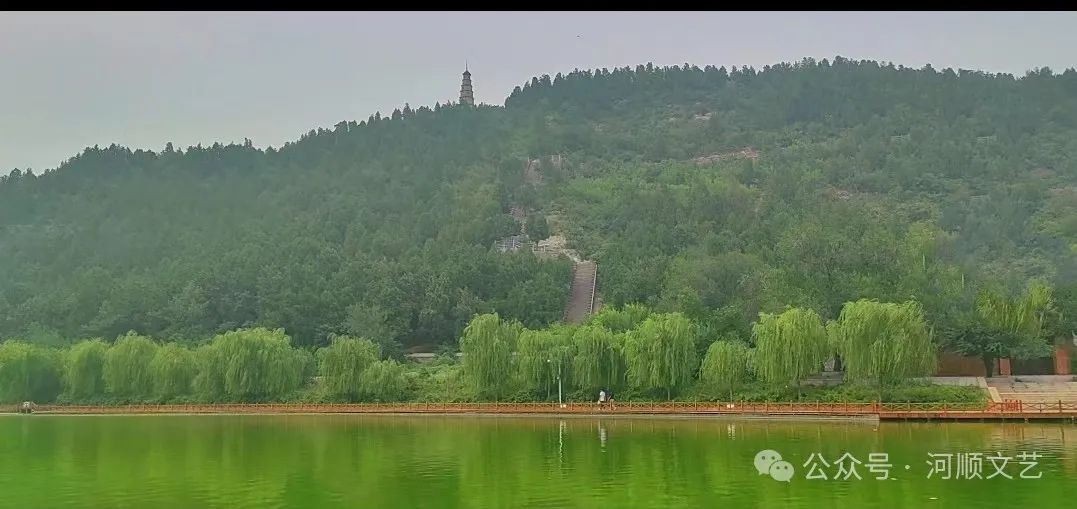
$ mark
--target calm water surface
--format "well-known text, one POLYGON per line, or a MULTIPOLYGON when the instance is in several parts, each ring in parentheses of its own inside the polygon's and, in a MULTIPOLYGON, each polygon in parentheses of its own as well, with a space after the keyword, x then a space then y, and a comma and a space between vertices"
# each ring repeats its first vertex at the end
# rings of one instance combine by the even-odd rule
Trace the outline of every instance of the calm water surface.
POLYGON ((1077 496, 1077 426, 1070 424, 890 424, 779 422, 697 419, 333 416, 0 416, 0 507, 21 508, 426 508, 750 508, 993 507, 1036 508, 1072 507, 1077 496), (929 480, 929 454, 977 453, 1015 457, 1001 468, 1014 479, 999 477, 990 460, 982 460, 982 476, 997 474, 993 479, 958 479, 958 460, 951 458, 950 480, 937 471, 929 480), (763 448, 778 451, 796 473, 788 483, 757 473, 753 460, 763 448), (878 481, 867 468, 870 453, 888 453, 891 479, 878 481), (862 479, 832 479, 839 468, 834 462, 845 453, 864 464, 854 466, 862 479), (820 468, 830 479, 805 479, 812 465, 803 466, 815 452, 831 466, 820 468), (1020 453, 1036 453, 1041 456, 1025 475, 1041 475, 1039 479, 1021 479, 1020 453))

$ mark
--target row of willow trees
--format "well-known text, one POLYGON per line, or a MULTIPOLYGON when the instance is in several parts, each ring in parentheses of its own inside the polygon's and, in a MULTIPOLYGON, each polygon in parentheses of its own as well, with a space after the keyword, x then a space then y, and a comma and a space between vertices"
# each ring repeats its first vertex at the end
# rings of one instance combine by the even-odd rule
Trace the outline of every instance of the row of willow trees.
POLYGON ((836 354, 842 357, 849 379, 878 387, 933 373, 937 350, 919 304, 912 301, 899 304, 862 300, 848 303, 837 320, 825 324, 814 310, 793 307, 779 314, 762 313, 753 327, 750 341, 724 337, 711 342, 702 353, 698 325, 681 313, 652 313, 639 304, 603 310, 588 323, 578 327, 558 326, 542 330, 528 330, 513 322, 502 321, 496 314, 479 315, 467 327, 461 342, 464 372, 484 397, 495 399, 503 397, 519 383, 525 391, 541 396, 557 389, 558 377, 568 390, 591 394, 603 389, 615 391, 629 390, 637 394, 670 399, 696 383, 732 396, 738 387, 754 379, 777 386, 798 387, 805 378, 823 371, 824 363, 836 354), (519 373, 515 381, 505 373, 519 373))
MULTIPOLYGON (((792 307, 778 313, 761 313, 747 337, 709 337, 704 328, 680 312, 659 313, 639 304, 605 308, 580 326, 559 324, 543 329, 528 329, 516 320, 505 320, 495 313, 474 315, 460 339, 462 362, 454 367, 478 400, 550 399, 560 384, 575 398, 589 398, 599 390, 628 391, 636 397, 671 399, 693 386, 732 399, 739 386, 752 382, 799 391, 803 380, 822 371, 828 359, 841 360, 845 381, 879 391, 913 378, 933 375, 941 347, 981 356, 988 363, 1003 352, 1035 356, 1050 351, 1044 333, 1053 308, 1051 288, 1037 283, 1016 299, 990 291, 981 292, 977 304, 981 326, 938 334, 929 325, 919 302, 888 303, 865 299, 845 303, 837 319, 825 322, 813 309, 792 307)), ((329 345, 315 350, 295 346, 283 329, 250 328, 230 331, 192 348, 182 343, 165 343, 131 332, 110 343, 93 338, 62 349, 18 341, 0 342, 0 401, 124 402, 159 401, 251 402, 311 400, 330 401, 396 401, 427 397, 419 387, 430 384, 434 374, 387 358, 376 342, 363 338, 333 335, 329 345)))
POLYGON ((906 381, 935 374, 938 352, 943 349, 981 357, 987 365, 1004 351, 1028 358, 1050 353, 1044 333, 1052 310, 1051 288, 1034 282, 1021 297, 1012 298, 991 290, 981 291, 976 305, 981 325, 974 329, 936 331, 929 325, 919 302, 888 303, 865 299, 845 303, 836 319, 825 322, 813 309, 791 307, 780 313, 761 313, 751 329, 750 337, 707 338, 698 325, 681 313, 653 313, 644 306, 632 304, 603 310, 579 327, 559 325, 541 330, 530 330, 492 314, 476 316, 465 329, 461 342, 464 375, 471 380, 481 397, 497 399, 520 387, 533 396, 548 398, 559 383, 578 394, 592 395, 600 390, 628 390, 641 396, 671 398, 694 385, 733 399, 736 389, 750 382, 799 390, 804 380, 823 371, 826 361, 834 359, 846 382, 881 392, 906 381))
POLYGON ((81 341, 64 350, 20 341, 6 341, 0 345, 0 400, 11 402, 21 401, 50 402, 55 401, 91 403, 98 402, 179 401, 239 402, 288 401, 301 396, 300 392, 313 378, 319 381, 320 395, 337 399, 398 399, 404 396, 404 367, 396 360, 379 360, 379 347, 370 340, 335 336, 329 346, 313 351, 295 347, 282 329, 251 328, 224 333, 193 349, 181 343, 160 343, 132 332, 118 338, 111 344, 99 339, 81 341))

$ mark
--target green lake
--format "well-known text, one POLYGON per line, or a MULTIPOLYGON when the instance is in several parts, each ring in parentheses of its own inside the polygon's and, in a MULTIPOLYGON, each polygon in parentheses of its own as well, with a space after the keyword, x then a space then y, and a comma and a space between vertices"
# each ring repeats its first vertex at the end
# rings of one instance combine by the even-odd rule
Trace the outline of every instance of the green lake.
POLYGON ((1072 506, 1077 497, 1077 426, 1070 424, 805 422, 687 418, 681 419, 306 415, 275 416, 8 416, 0 416, 0 507, 36 509, 57 508, 472 508, 777 508, 970 507, 1051 508, 1072 506), (760 459, 766 474, 756 472, 756 454, 765 449, 775 450, 787 464, 760 459), (844 465, 848 479, 833 477, 844 465), (848 472, 851 465, 862 480, 848 472))

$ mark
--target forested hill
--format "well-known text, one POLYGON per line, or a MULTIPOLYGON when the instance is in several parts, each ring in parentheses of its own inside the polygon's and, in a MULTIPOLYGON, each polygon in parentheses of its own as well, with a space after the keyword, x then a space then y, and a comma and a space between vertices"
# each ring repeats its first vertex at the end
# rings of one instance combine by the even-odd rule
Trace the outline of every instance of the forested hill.
POLYGON ((1053 282, 1064 302, 1077 270, 1077 72, 1030 71, 1025 77, 909 68, 837 59, 752 69, 642 66, 536 78, 511 93, 504 108, 452 106, 403 110, 312 132, 278 150, 236 145, 140 151, 115 146, 89 149, 42 176, 14 171, 0 182, 0 336, 60 344, 94 336, 113 338, 130 330, 163 338, 198 341, 218 332, 253 325, 285 328, 298 344, 322 344, 330 333, 363 334, 387 345, 453 344, 465 322, 476 312, 493 311, 535 327, 560 319, 569 284, 570 264, 495 252, 494 239, 520 232, 508 209, 520 203, 534 215, 547 215, 577 250, 599 263, 599 290, 608 306, 640 301, 658 309, 685 311, 713 335, 744 334, 757 313, 797 304, 833 318, 845 301, 865 296, 889 300, 917 298, 936 326, 958 318, 979 286, 1002 285, 1017 291, 1035 277, 1053 282), (541 184, 523 182, 527 158, 543 158, 541 184), (551 154, 563 155, 564 165, 547 164, 551 154))

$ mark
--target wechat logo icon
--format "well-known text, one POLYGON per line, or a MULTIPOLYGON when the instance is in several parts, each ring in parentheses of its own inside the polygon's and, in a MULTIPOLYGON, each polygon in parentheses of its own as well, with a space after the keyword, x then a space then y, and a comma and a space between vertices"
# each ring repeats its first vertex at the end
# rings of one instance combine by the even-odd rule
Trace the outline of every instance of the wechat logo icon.
POLYGON ((757 471, 761 475, 769 475, 774 479, 781 482, 789 482, 793 477, 794 473, 794 469, 791 463, 782 460, 781 454, 773 450, 762 450, 755 455, 754 461, 754 465, 757 471))

